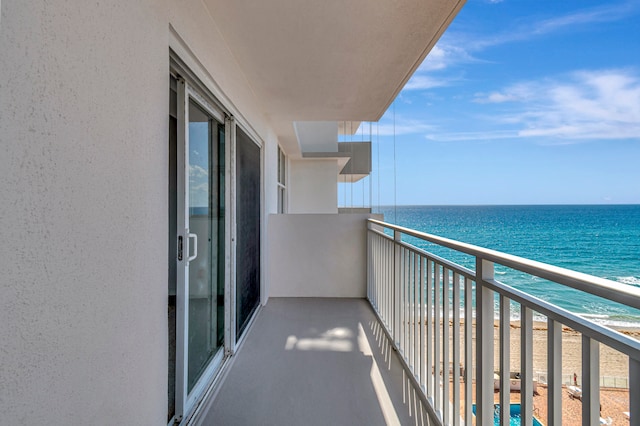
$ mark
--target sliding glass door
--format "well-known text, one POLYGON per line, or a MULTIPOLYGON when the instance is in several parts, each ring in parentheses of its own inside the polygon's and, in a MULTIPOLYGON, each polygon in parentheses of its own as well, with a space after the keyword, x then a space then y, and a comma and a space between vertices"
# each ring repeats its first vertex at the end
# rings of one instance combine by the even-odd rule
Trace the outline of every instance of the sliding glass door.
POLYGON ((260 303, 262 151, 255 138, 248 135, 193 76, 180 65, 172 62, 169 128, 169 301, 168 318, 169 332, 168 403, 167 422, 182 423, 204 395, 223 365, 226 358, 233 355, 238 341, 250 322, 260 303), (180 77, 183 71, 188 77, 180 77))
POLYGON ((170 161, 170 188, 175 187, 175 198, 170 194, 170 220, 175 221, 175 227, 170 226, 170 258, 170 297, 170 326, 172 291, 175 295, 174 341, 170 343, 169 389, 169 418, 180 418, 191 409, 221 364, 225 351, 225 327, 228 315, 225 304, 227 265, 225 259, 226 236, 225 191, 226 134, 225 117, 182 79, 172 77, 171 101, 176 105, 170 109, 176 115, 169 122, 175 130, 170 131, 170 144, 175 144, 170 150, 176 161, 170 161), (171 286, 172 274, 175 284, 171 286))
POLYGON ((182 254, 186 257, 188 297, 188 353, 187 390, 190 392, 210 362, 223 345, 224 339, 224 189, 224 125, 220 123, 201 105, 191 98, 188 101, 188 133, 185 163, 188 177, 188 196, 185 200, 185 230, 183 251, 187 248, 188 252, 182 254))

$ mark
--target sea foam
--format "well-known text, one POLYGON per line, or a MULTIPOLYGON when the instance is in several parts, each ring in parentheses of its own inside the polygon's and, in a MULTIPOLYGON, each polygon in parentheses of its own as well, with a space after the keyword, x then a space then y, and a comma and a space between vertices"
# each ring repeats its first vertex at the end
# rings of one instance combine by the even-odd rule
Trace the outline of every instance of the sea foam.
POLYGON ((637 286, 640 286, 640 278, 633 276, 627 276, 623 277, 616 277, 615 280, 620 283, 637 286))

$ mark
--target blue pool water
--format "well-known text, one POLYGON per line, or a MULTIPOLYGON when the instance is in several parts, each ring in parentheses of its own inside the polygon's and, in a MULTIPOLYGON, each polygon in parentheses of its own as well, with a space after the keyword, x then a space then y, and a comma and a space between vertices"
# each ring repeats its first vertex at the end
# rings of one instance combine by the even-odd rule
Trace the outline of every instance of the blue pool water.
MULTIPOLYGON (((520 404, 510 404, 510 426, 521 426, 521 413, 520 404)), ((494 425, 499 426, 500 424, 500 404, 495 404, 494 417, 494 425)), ((543 426, 541 422, 533 416, 533 426, 543 426)), ((473 414, 476 415, 476 406, 475 403, 472 407, 473 414)))

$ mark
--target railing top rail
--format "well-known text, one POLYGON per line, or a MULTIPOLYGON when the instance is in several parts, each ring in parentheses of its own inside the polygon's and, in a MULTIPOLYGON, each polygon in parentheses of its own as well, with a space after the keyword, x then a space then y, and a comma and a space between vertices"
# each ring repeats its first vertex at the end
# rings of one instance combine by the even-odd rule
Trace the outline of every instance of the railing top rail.
POLYGON ((626 335, 618 331, 593 322, 579 315, 540 299, 527 293, 504 284, 494 279, 485 281, 489 288, 502 294, 510 299, 527 306, 544 315, 551 319, 559 321, 584 335, 591 337, 607 345, 616 350, 634 358, 640 361, 640 341, 626 335))
POLYGON ((545 279, 564 285, 635 308, 640 310, 640 288, 635 287, 571 270, 524 258, 434 235, 391 224, 374 219, 368 219, 369 226, 373 224, 430 242, 438 245, 452 249, 545 279))

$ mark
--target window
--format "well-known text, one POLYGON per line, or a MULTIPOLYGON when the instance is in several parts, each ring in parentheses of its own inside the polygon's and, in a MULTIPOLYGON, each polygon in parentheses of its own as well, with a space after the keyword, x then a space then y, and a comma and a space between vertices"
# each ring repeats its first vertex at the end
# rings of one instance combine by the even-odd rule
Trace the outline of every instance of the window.
POLYGON ((280 147, 278 146, 278 207, 278 213, 282 214, 286 212, 287 209, 286 206, 286 158, 284 153, 280 147))

